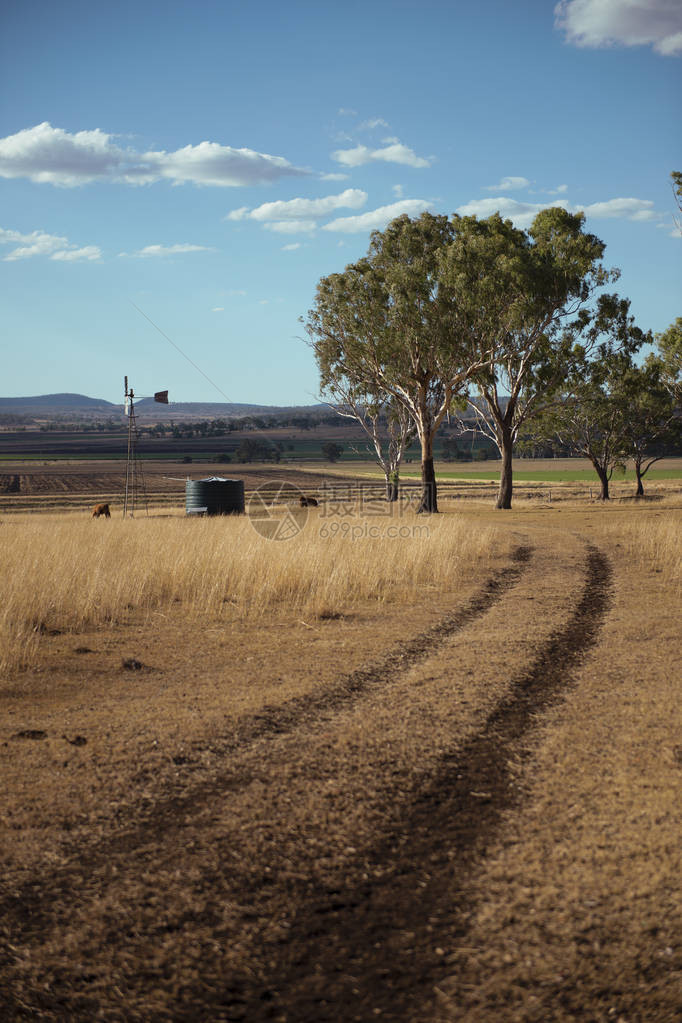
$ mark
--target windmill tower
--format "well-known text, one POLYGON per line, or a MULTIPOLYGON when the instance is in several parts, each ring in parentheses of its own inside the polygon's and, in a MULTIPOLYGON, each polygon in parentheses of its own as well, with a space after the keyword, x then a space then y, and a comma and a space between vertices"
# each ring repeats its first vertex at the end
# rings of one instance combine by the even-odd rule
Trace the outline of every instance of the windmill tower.
MULTIPOLYGON (((135 409, 135 396, 132 386, 128 387, 128 376, 124 376, 124 390, 125 396, 124 407, 128 420, 126 473, 123 517, 134 517, 136 505, 144 504, 146 514, 148 514, 148 501, 143 471, 137 450, 139 436, 137 428, 135 409)), ((168 405, 168 390, 154 393, 154 401, 168 405)))

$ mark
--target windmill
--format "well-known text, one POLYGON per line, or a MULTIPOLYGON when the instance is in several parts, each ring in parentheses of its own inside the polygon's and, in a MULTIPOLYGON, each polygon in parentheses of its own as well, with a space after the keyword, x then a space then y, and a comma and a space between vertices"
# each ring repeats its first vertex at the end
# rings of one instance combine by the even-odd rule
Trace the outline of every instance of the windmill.
MULTIPOLYGON (((134 402, 136 398, 132 386, 128 387, 128 376, 124 376, 124 389, 125 395, 124 408, 128 421, 127 456, 125 490, 123 517, 134 517, 135 505, 143 501, 148 515, 148 502, 143 472, 137 451, 138 435, 134 402)), ((168 390, 156 392, 153 396, 155 402, 168 404, 168 390)))

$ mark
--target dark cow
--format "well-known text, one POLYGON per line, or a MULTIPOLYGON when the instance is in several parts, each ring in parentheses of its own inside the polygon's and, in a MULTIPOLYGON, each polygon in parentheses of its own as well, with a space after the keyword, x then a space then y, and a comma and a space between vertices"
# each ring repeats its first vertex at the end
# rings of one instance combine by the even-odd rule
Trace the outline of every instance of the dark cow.
POLYGON ((98 518, 102 516, 109 518, 111 517, 109 505, 107 504, 98 504, 93 508, 92 515, 93 518, 98 518))
POLYGON ((318 507, 318 501, 314 498, 301 495, 300 500, 300 507, 318 507))

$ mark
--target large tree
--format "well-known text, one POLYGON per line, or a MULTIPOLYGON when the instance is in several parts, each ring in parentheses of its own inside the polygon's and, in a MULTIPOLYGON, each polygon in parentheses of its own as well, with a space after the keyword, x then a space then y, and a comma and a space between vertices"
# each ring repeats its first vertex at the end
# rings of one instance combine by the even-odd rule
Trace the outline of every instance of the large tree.
POLYGON ((317 287, 315 302, 306 319, 306 328, 320 370, 322 393, 344 386, 387 396, 408 412, 415 425, 421 448, 422 495, 419 511, 438 512, 433 455, 434 438, 453 401, 473 372, 484 364, 487 353, 480 353, 470 332, 462 331, 452 291, 443 280, 441 253, 453 240, 455 227, 446 217, 424 213, 416 221, 404 216, 397 218, 382 232, 373 232, 367 256, 339 273, 322 278, 317 287))
POLYGON ((617 271, 606 271, 600 263, 605 244, 584 230, 584 214, 571 214, 558 207, 539 212, 528 232, 518 229, 497 214, 481 222, 475 218, 454 218, 454 238, 442 257, 443 277, 451 291, 462 330, 467 331, 483 363, 470 379, 467 396, 474 427, 460 419, 461 428, 481 432, 495 442, 502 460, 497 508, 511 509, 513 484, 512 457, 519 435, 530 419, 547 411, 558 398, 567 372, 576 334, 588 335, 591 321, 590 304, 597 289, 618 276, 617 271))

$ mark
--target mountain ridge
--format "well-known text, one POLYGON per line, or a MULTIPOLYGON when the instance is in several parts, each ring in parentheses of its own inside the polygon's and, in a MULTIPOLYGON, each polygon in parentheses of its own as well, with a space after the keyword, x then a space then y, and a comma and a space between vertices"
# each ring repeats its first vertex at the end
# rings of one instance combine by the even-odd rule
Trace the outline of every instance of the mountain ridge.
MULTIPOLYGON (((62 415, 69 413, 116 415, 124 416, 124 405, 68 391, 51 394, 17 397, 0 397, 0 414, 47 415, 62 415)), ((167 405, 155 403, 153 398, 145 398, 135 402, 136 414, 146 418, 151 415, 161 419, 171 418, 175 415, 191 415, 212 417, 216 418, 242 416, 253 414, 272 414, 296 411, 308 412, 325 408, 322 404, 300 406, 296 405, 269 405, 256 403, 216 402, 180 402, 167 405)))

